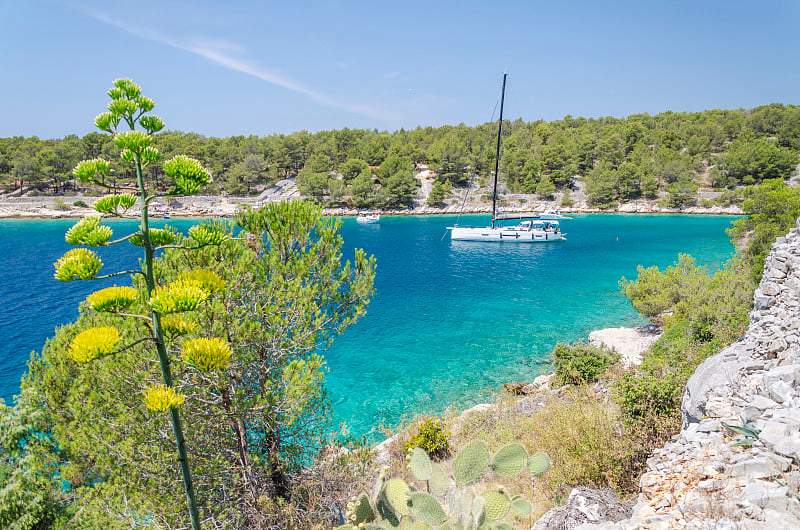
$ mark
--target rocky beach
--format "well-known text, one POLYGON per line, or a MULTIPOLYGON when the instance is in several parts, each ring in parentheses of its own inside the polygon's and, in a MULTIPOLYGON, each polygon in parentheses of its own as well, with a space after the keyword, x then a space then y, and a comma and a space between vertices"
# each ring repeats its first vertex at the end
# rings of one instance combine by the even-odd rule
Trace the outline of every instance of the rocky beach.
MULTIPOLYGON (((196 195, 185 197, 161 197, 151 203, 151 215, 158 217, 168 216, 173 217, 230 217, 240 208, 248 206, 254 207, 271 202, 296 199, 302 197, 293 178, 280 180, 254 197, 237 197, 225 195, 196 195)), ((695 206, 678 209, 660 206, 657 200, 640 199, 607 209, 591 208, 589 204, 579 182, 571 196, 575 203, 569 207, 559 206, 562 193, 557 193, 552 201, 540 200, 537 195, 515 194, 506 194, 499 200, 499 208, 506 212, 542 212, 559 208, 563 213, 668 213, 693 214, 742 215, 741 209, 738 205, 720 206, 695 206)), ((80 218, 94 212, 90 207, 98 197, 85 195, 53 196, 36 195, 35 191, 23 189, 12 193, 0 194, 0 218, 80 218)), ((410 208, 379 211, 384 215, 424 215, 470 213, 491 213, 491 202, 481 198, 486 196, 486 190, 476 186, 470 188, 465 202, 464 197, 466 190, 454 190, 454 194, 448 197, 442 206, 428 206, 427 201, 435 175, 427 169, 416 174, 419 185, 410 208)), ((354 216, 359 214, 360 210, 353 208, 324 208, 325 215, 354 216)), ((702 192, 702 198, 712 198, 719 194, 714 192, 702 192)))

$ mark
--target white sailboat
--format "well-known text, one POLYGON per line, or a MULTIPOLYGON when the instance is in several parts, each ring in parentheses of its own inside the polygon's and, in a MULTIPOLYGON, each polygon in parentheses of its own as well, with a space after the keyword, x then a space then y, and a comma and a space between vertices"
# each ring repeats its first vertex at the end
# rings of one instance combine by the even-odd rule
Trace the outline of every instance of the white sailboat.
POLYGON ((559 223, 557 219, 568 219, 559 212, 552 211, 541 214, 503 214, 497 211, 496 206, 500 153, 501 131, 503 116, 504 97, 507 74, 504 73, 501 96, 500 115, 498 123, 497 144, 492 201, 492 217, 491 226, 485 227, 461 227, 457 225, 448 228, 452 240, 514 242, 520 243, 561 241, 566 240, 565 234, 561 232, 559 223), (522 220, 519 224, 511 226, 499 226, 498 221, 513 220, 522 220))

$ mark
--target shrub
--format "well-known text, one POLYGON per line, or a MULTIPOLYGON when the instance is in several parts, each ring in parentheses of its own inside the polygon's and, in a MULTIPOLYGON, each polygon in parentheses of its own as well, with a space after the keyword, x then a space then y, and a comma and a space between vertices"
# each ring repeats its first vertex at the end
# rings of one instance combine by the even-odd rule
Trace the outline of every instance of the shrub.
POLYGON ((66 211, 64 210, 68 210, 72 207, 68 204, 62 199, 58 198, 57 197, 54 201, 54 208, 57 210, 66 211))
POLYGON ((77 207, 88 208, 89 206, 87 203, 81 200, 76 200, 78 201, 73 202, 73 206, 77 207))
POLYGON ((575 202, 571 197, 570 191, 568 189, 564 191, 564 192, 561 199, 560 205, 564 208, 572 207, 575 203, 575 202))
POLYGON ((449 433, 440 418, 432 418, 424 421, 419 425, 418 432, 409 439, 405 446, 406 451, 415 447, 423 448, 432 458, 438 459, 449 455, 449 433))
POLYGON ((634 420, 644 419, 652 415, 661 416, 673 414, 680 410, 680 399, 682 395, 685 382, 679 373, 672 373, 656 375, 651 373, 642 373, 637 375, 625 374, 619 384, 622 400, 621 405, 623 414, 628 418, 634 420))
POLYGON ((594 381, 620 358, 615 351, 587 344, 581 341, 570 345, 558 343, 551 354, 555 365, 555 374, 558 381, 562 384, 582 384, 594 381))

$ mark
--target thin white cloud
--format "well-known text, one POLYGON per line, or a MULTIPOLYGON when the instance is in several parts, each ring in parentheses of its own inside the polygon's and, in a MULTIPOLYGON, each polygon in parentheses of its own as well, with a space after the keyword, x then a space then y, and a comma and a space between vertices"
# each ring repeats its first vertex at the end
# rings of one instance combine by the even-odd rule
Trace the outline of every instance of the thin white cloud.
POLYGON ((106 13, 93 10, 80 9, 81 12, 94 19, 142 39, 159 43, 200 56, 225 68, 252 76, 269 83, 303 95, 312 100, 327 106, 381 121, 386 124, 394 124, 400 121, 400 115, 381 109, 338 101, 307 87, 276 71, 263 67, 255 61, 237 57, 233 54, 244 55, 246 49, 237 43, 217 40, 192 40, 182 41, 168 38, 152 30, 132 28, 113 18, 106 13))

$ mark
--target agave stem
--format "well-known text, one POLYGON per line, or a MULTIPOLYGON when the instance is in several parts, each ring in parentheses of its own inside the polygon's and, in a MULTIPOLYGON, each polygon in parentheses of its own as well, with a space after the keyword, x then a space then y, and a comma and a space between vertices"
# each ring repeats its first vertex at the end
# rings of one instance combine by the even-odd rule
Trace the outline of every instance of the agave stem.
MULTIPOLYGON (((179 413, 178 408, 170 408, 170 414, 178 455, 191 522, 193 530, 201 530, 198 509, 191 472, 189 464, 182 424, 179 413)), ((149 236, 147 196, 142 171, 141 161, 139 155, 135 153, 134 157, 138 184, 139 186, 142 241, 145 252, 145 276, 148 300, 156 285, 154 276, 153 261, 154 250, 149 236)), ((169 387, 174 386, 159 313, 152 311, 152 330, 158 353, 164 384, 169 387)))

